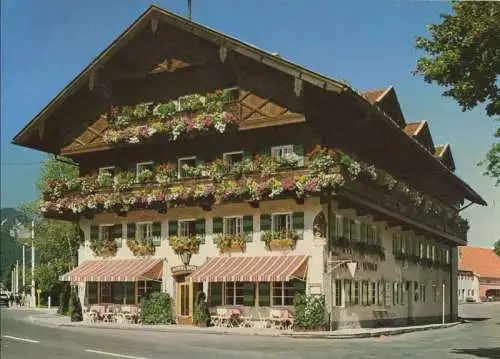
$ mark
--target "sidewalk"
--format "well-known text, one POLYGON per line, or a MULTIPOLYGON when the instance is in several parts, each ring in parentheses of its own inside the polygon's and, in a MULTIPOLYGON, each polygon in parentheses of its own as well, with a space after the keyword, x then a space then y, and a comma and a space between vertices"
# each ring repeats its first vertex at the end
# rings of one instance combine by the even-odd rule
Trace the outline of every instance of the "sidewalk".
POLYGON ((174 325, 146 325, 134 324, 98 323, 70 322, 69 317, 51 313, 39 314, 41 315, 30 316, 29 320, 40 325, 54 327, 66 327, 121 330, 132 330, 162 332, 194 334, 242 335, 251 336, 260 336, 306 338, 343 339, 366 338, 395 335, 413 332, 445 328, 453 327, 460 323, 455 323, 437 324, 407 327, 387 328, 373 328, 345 329, 329 332, 330 331, 316 332, 301 332, 281 331, 276 329, 254 328, 221 328, 217 327, 201 328, 192 326, 174 325))

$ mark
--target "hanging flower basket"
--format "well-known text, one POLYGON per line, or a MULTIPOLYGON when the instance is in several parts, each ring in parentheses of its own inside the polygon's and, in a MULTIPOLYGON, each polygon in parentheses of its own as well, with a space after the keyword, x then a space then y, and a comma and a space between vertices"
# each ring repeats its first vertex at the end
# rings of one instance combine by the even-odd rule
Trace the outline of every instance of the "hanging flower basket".
POLYGON ((128 239, 127 241, 127 245, 131 250, 135 256, 140 256, 153 255, 155 252, 155 247, 153 244, 152 240, 148 239, 143 240, 141 241, 133 239, 128 239))
POLYGON ((192 236, 169 236, 169 243, 175 253, 179 255, 186 252, 194 253, 198 253, 201 242, 201 237, 197 235, 192 236))

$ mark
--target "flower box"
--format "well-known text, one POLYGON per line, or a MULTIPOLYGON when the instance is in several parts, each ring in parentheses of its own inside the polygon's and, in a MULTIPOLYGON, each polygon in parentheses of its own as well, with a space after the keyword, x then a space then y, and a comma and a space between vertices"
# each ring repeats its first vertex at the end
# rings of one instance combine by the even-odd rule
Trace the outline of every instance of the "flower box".
POLYGON ((290 249, 294 249, 296 245, 296 240, 290 239, 273 239, 268 242, 268 248, 271 250, 290 249))

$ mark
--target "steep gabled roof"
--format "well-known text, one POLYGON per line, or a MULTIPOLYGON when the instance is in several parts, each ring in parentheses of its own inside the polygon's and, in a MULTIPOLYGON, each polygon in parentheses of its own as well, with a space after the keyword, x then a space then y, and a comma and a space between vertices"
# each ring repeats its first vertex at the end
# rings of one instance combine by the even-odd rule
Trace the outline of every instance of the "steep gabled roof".
POLYGON ((483 277, 489 277, 500 278, 500 256, 497 255, 492 248, 479 247, 459 246, 459 261, 458 266, 459 270, 468 270, 478 274, 483 277))
POLYGON ((382 89, 378 89, 370 90, 363 92, 361 92, 361 95, 365 98, 371 103, 373 104, 380 101, 384 96, 391 88, 392 87, 387 87, 389 88, 382 89))
MULTIPOLYGON (((416 139, 406 136, 403 130, 405 122, 394 88, 391 86, 372 103, 347 85, 324 76, 270 53, 202 25, 196 23, 155 6, 151 5, 141 16, 101 53, 13 138, 13 143, 20 145, 58 154, 57 149, 47 141, 42 143, 38 140, 43 137, 45 123, 49 119, 55 120, 51 124, 59 124, 61 118, 53 115, 65 102, 78 103, 79 99, 70 96, 82 89, 84 85, 92 83, 98 70, 104 68, 104 72, 113 66, 104 66, 125 48, 129 42, 134 41, 141 44, 140 32, 150 25, 153 30, 155 21, 161 21, 173 27, 204 41, 208 41, 218 47, 221 55, 226 52, 233 52, 291 77, 291 90, 293 90, 293 79, 313 86, 308 86, 326 94, 342 94, 352 100, 366 112, 370 112, 373 116, 368 117, 373 121, 377 121, 398 140, 411 157, 420 161, 431 171, 435 171, 445 181, 459 189, 464 197, 481 204, 486 205, 485 201, 471 187, 456 176, 443 164, 425 149, 416 139)), ((151 45, 149 38, 145 38, 146 42, 145 46, 151 45)), ((132 57, 131 62, 136 58, 129 53, 126 54, 132 57)))
POLYGON ((454 159, 452 153, 450 144, 446 143, 448 144, 440 145, 436 145, 435 148, 434 156, 441 160, 450 170, 455 171, 456 168, 455 165, 454 159))
POLYGON ((404 130, 407 135, 412 136, 417 136, 417 135, 422 129, 425 124, 426 121, 415 121, 417 122, 413 122, 407 123, 407 124, 404 130))
POLYGON ((362 98, 363 97, 375 106, 379 108, 391 118, 395 122, 402 128, 406 127, 405 126, 405 121, 397 95, 395 90, 393 86, 386 87, 388 88, 369 90, 361 93, 362 98))

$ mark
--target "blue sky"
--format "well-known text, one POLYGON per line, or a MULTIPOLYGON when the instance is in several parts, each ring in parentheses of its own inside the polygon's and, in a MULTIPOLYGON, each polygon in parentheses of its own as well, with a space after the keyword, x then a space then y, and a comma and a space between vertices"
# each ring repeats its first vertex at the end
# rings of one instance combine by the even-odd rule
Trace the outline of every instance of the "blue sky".
MULTIPOLYGON (((485 115, 482 108, 464 114, 455 102, 440 95, 442 90, 436 86, 425 84, 421 78, 411 75, 418 53, 413 47, 415 37, 425 34, 426 24, 439 22, 439 13, 449 11, 450 5, 444 2, 374 1, 356 1, 254 0, 249 2, 229 0, 193 1, 193 20, 272 52, 279 52, 281 56, 331 77, 344 80, 358 90, 395 86, 407 122, 428 119, 435 143, 450 143, 456 160, 457 174, 474 187, 489 203, 488 207, 473 206, 462 213, 472 221, 468 239, 472 245, 490 246, 500 235, 500 187, 495 188, 493 181, 481 175, 481 169, 476 166, 493 142, 494 122, 485 115)), ((1 106, 1 206, 14 206, 36 198, 35 183, 39 162, 46 157, 43 153, 11 145, 11 138, 97 55, 150 5, 150 1, 134 0, 3 0, 1 4, 1 106)), ((187 0, 163 0, 155 4, 184 16, 187 12, 187 0)))

